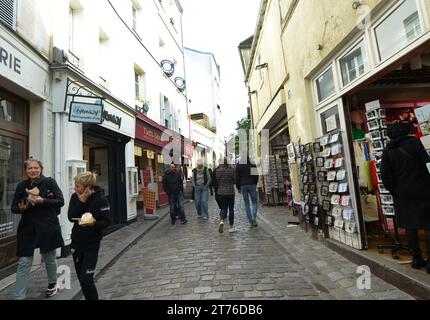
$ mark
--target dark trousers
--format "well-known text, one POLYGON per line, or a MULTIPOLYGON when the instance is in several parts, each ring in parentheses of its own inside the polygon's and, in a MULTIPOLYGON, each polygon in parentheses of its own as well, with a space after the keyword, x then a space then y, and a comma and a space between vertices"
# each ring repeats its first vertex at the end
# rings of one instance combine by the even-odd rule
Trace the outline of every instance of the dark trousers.
POLYGON ((73 254, 73 259, 76 271, 77 276, 81 286, 83 294, 86 300, 98 300, 98 293, 95 285, 94 276, 96 266, 98 258, 98 254, 100 245, 99 244, 84 248, 74 249, 73 254))
MULTIPOLYGON (((411 255, 413 256, 417 256, 421 255, 421 249, 419 246, 419 241, 418 230, 414 229, 407 229, 407 237, 409 250, 411 255)), ((425 237, 426 241, 428 258, 430 258, 430 230, 425 230, 425 237)))
POLYGON ((176 216, 180 216, 179 217, 181 221, 185 221, 185 213, 184 206, 183 201, 184 203, 184 198, 182 193, 178 193, 180 194, 171 194, 167 197, 169 198, 170 214, 172 222, 176 222, 176 216))
POLYGON ((227 210, 229 213, 229 220, 230 226, 233 226, 234 222, 234 212, 235 196, 233 195, 219 195, 220 202, 221 206, 220 218, 223 222, 226 219, 227 215, 227 210))

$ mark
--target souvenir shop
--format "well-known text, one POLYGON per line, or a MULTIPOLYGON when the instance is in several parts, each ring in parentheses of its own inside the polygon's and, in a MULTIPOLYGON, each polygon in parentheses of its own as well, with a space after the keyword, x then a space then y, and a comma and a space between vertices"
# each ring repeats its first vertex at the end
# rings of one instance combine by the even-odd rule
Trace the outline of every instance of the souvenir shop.
MULTIPOLYGON (((260 197, 263 201, 263 205, 270 206, 292 206, 290 175, 290 170, 288 164, 287 146, 290 141, 287 118, 286 115, 284 117, 274 116, 270 122, 269 120, 269 126, 273 119, 284 119, 269 128, 269 151, 270 155, 263 159, 263 166, 268 169, 265 171, 269 174, 263 176, 263 186, 260 190, 260 197)), ((285 105, 283 105, 278 112, 285 112, 285 105)))
POLYGON ((313 77, 316 106, 316 121, 318 137, 312 143, 301 144, 299 139, 288 146, 290 167, 296 164, 300 180, 300 201, 294 201, 303 228, 322 239, 332 239, 356 249, 366 249, 368 253, 384 257, 392 261, 407 264, 411 259, 407 247, 405 231, 397 227, 392 196, 384 186, 380 174, 380 168, 383 151, 388 144, 387 127, 394 122, 408 122, 412 124, 411 134, 421 139, 425 147, 429 150, 430 82, 430 34, 427 21, 423 19, 421 10, 414 0, 405 0, 390 8, 379 20, 377 16, 372 29, 378 42, 376 46, 369 39, 367 35, 360 35, 351 40, 345 48, 334 55, 332 60, 313 77), (380 32, 389 25, 402 35, 401 42, 380 37, 380 32), (408 24, 396 23, 401 17, 408 24), (414 25, 414 34, 409 28, 409 23, 414 25), (379 63, 374 61, 374 56, 378 56, 379 63))

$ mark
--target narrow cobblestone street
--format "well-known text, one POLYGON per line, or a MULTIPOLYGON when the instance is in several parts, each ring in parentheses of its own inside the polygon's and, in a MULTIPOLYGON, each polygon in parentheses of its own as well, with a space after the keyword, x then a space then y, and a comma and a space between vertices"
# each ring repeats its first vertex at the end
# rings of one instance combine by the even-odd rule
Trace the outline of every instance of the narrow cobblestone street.
POLYGON ((341 299, 411 299, 413 298, 376 277, 372 277, 371 290, 359 290, 356 285, 358 277, 357 266, 309 237, 298 227, 286 227, 289 221, 295 218, 288 215, 285 208, 259 208, 259 228, 251 229, 241 208, 242 204, 238 195, 236 201, 236 233, 230 234, 227 227, 223 234, 218 233, 218 210, 212 196, 209 205, 210 218, 208 222, 197 218, 194 203, 186 205, 188 224, 184 225, 179 224, 172 226, 168 217, 159 223, 153 230, 122 256, 98 279, 97 284, 101 299, 170 299, 174 300, 223 299, 322 299, 326 300, 341 299))

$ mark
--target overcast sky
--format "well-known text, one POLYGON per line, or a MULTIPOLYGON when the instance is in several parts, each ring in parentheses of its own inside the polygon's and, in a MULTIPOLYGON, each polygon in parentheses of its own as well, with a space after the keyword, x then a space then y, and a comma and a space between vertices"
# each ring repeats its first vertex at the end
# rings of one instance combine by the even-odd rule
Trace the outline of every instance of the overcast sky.
POLYGON ((183 19, 184 46, 201 51, 212 52, 221 68, 221 106, 224 128, 224 135, 228 135, 234 131, 237 121, 246 116, 246 109, 248 105, 248 100, 243 71, 238 50, 239 43, 251 36, 255 31, 260 0, 180 0, 184 10, 183 19))

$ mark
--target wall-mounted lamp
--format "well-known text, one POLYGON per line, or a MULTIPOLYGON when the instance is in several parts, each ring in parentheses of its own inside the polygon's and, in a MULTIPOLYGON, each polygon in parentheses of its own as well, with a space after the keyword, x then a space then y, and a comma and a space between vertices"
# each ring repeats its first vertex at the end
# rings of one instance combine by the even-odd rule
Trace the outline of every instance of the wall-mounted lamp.
POLYGON ((320 51, 322 51, 324 49, 324 45, 322 44, 318 44, 317 46, 317 50, 320 51))
POLYGON ((356 10, 361 6, 363 5, 363 0, 356 0, 358 1, 354 1, 352 5, 352 7, 355 11, 356 10))
POLYGON ((255 90, 248 93, 249 97, 250 96, 254 94, 257 94, 257 91, 255 90))
POLYGON ((255 69, 258 70, 263 69, 268 67, 268 63, 264 63, 260 65, 257 65, 255 69))

